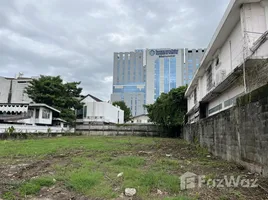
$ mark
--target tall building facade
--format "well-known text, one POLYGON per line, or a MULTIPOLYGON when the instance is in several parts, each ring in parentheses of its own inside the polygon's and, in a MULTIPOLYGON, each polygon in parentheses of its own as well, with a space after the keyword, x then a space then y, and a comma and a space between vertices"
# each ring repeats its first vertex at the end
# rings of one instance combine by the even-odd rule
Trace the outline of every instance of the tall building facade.
POLYGON ((113 92, 111 96, 111 102, 120 101, 124 101, 131 110, 133 116, 141 115, 145 113, 144 104, 146 103, 145 98, 146 98, 145 93, 145 79, 146 79, 144 63, 143 61, 144 57, 144 53, 142 49, 140 49, 133 52, 126 52, 114 53, 113 79, 113 92))
POLYGON ((168 93, 171 89, 176 88, 189 83, 193 77, 195 72, 198 67, 203 55, 205 51, 204 49, 194 49, 190 50, 180 48, 182 49, 146 49, 146 104, 150 104, 154 103, 159 96, 163 93, 168 93))
POLYGON ((185 62, 183 72, 183 85, 187 85, 190 83, 194 76, 195 72, 199 67, 200 63, 205 51, 204 49, 185 49, 185 62))

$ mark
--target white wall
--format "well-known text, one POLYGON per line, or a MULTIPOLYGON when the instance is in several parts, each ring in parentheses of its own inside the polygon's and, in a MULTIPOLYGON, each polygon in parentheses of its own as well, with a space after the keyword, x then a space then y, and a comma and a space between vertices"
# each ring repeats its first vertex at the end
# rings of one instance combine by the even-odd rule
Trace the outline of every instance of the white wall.
POLYGON ((84 102, 83 115, 83 121, 84 123, 89 122, 97 122, 114 123, 118 123, 118 119, 119 119, 119 123, 124 123, 124 112, 120 109, 116 107, 109 103, 105 102, 84 102), (84 109, 86 109, 86 116, 84 116, 84 109))
POLYGON ((0 78, 0 103, 7 103, 8 101, 8 97, 10 86, 10 80, 5 79, 7 78, 1 77, 0 78))
POLYGON ((144 115, 141 116, 136 117, 132 120, 134 124, 135 123, 147 123, 145 124, 150 123, 149 120, 150 120, 148 116, 144 115))
POLYGON ((49 129, 50 131, 51 132, 66 132, 66 131, 70 132, 74 132, 74 129, 63 128, 59 127, 43 126, 39 126, 25 125, 7 124, 0 124, 0 133, 8 132, 7 131, 7 129, 12 126, 15 128, 15 132, 31 133, 40 132, 44 133, 48 132, 49 129))
POLYGON ((27 86, 28 86, 31 79, 25 79, 27 80, 21 79, 15 79, 13 80, 12 81, 12 94, 11 103, 30 103, 32 101, 24 91, 27 86))
POLYGON ((214 73, 213 80, 215 83, 215 85, 217 85, 225 79, 228 75, 229 74, 233 72, 233 70, 243 62, 243 38, 241 26, 241 21, 239 21, 236 26, 233 30, 220 50, 219 57, 220 62, 219 66, 215 66, 215 61, 213 64, 214 73))
POLYGON ((259 33, 264 33, 267 29, 266 24, 265 13, 265 9, 263 5, 262 7, 262 4, 258 2, 259 3, 254 3, 244 4, 243 8, 241 9, 242 29, 246 31, 247 32, 244 32, 246 40, 248 44, 249 49, 253 44, 259 37, 262 34, 256 34, 259 33))

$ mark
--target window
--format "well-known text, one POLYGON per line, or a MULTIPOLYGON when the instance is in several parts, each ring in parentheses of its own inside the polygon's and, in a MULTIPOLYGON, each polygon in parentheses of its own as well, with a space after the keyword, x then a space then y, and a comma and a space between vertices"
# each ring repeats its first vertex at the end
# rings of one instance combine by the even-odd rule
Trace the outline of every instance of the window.
POLYGON ((34 113, 34 110, 30 109, 29 109, 28 113, 29 111, 29 116, 32 117, 33 117, 34 113))
POLYGON ((235 105, 236 103, 236 99, 244 93, 237 95, 234 97, 229 99, 224 102, 224 107, 228 107, 232 105, 235 105))
POLYGON ((209 91, 212 87, 213 86, 212 81, 212 66, 210 65, 207 71, 207 91, 209 91))
POLYGON ((87 114, 87 106, 84 106, 83 113, 84 118, 86 118, 87 114))
POLYGON ((42 118, 45 119, 49 119, 50 117, 50 111, 46 109, 43 109, 42 114, 42 118))
POLYGON ((36 113, 35 118, 38 119, 39 117, 39 109, 36 109, 36 113))
POLYGON ((219 57, 217 55, 216 62, 216 66, 220 65, 219 64, 219 57))
POLYGON ((76 115, 77 119, 82 119, 83 117, 83 109, 83 108, 76 111, 76 115))
POLYGON ((215 112, 220 111, 222 108, 222 104, 220 104, 214 107, 209 110, 209 114, 211 114, 215 112))

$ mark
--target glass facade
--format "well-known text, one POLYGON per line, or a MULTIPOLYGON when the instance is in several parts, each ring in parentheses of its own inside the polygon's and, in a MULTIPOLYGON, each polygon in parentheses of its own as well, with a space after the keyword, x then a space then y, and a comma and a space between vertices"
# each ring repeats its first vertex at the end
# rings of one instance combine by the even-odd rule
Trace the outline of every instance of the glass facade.
POLYGON ((169 80, 170 76, 169 78, 170 74, 169 71, 170 65, 169 58, 164 58, 164 92, 167 93, 168 93, 170 88, 169 80))
POLYGON ((176 59, 177 58, 174 57, 170 58, 170 90, 174 88, 176 88, 176 78, 177 80, 176 73, 176 59))
POLYGON ((155 60, 155 76, 154 81, 155 87, 154 98, 155 100, 159 97, 160 93, 160 65, 159 58, 155 60))
POLYGON ((167 93, 171 90, 171 89, 176 88, 176 58, 174 57, 166 57, 162 58, 159 58, 155 60, 155 66, 154 70, 155 74, 154 75, 154 83, 155 87, 154 96, 154 100, 155 100, 160 96, 162 92, 167 93), (160 77, 163 77, 163 84, 162 86, 160 85, 161 83, 160 77), (161 66, 160 65, 160 60, 161 62, 163 58, 163 66, 161 66), (161 72, 163 73, 162 75, 159 69, 163 67, 163 71, 161 72), (164 87, 161 89, 159 88, 164 87))
POLYGON ((125 85, 121 87, 123 88, 119 88, 115 86, 113 86, 113 93, 132 93, 145 92, 145 85, 144 83, 140 83, 140 86, 134 85, 125 85))
POLYGON ((204 49, 200 49, 198 50, 190 50, 186 52, 186 60, 183 72, 183 81, 184 85, 189 84, 192 80, 194 76, 196 71, 199 67, 201 60, 205 51, 204 49))

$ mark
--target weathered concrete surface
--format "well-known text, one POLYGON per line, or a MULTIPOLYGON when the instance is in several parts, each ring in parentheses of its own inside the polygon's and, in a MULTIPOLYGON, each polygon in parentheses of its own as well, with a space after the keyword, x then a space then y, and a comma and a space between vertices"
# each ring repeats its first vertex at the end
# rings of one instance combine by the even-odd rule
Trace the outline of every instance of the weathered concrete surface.
POLYGON ((244 166, 253 172, 261 173, 264 176, 268 176, 268 84, 242 97, 237 100, 237 106, 205 119, 203 119, 196 123, 184 126, 183 131, 183 138, 191 142, 199 142, 202 147, 207 147, 209 151, 215 155, 227 160, 236 162, 244 166))
POLYGON ((124 125, 93 125, 87 124, 89 125, 77 125, 76 128, 76 132, 82 133, 84 135, 103 135, 107 136, 120 135, 125 135, 144 136, 159 136, 160 132, 160 130, 158 126, 154 125, 132 124, 124 125))

